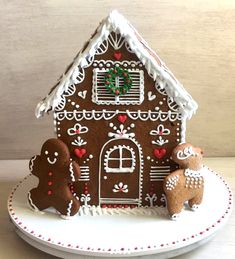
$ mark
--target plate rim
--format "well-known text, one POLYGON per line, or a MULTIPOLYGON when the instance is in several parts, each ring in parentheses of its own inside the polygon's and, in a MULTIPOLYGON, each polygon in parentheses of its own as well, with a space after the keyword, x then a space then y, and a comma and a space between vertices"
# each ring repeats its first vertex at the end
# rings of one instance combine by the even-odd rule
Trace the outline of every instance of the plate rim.
POLYGON ((7 206, 9 215, 12 222, 16 227, 17 229, 30 238, 46 246, 58 249, 62 251, 69 252, 75 254, 104 257, 105 256, 111 256, 116 257, 120 256, 124 257, 131 256, 138 256, 143 255, 158 254, 174 250, 185 247, 198 242, 212 235, 224 226, 232 212, 233 198, 232 190, 228 184, 221 175, 216 172, 205 166, 208 171, 216 175, 222 183, 226 189, 227 193, 227 198, 226 208, 220 217, 212 224, 198 233, 193 234, 189 237, 186 237, 181 240, 174 240, 171 242, 165 243, 155 246, 146 246, 131 248, 128 249, 123 247, 113 249, 111 248, 106 249, 88 246, 87 248, 77 246, 73 246, 70 244, 64 244, 59 242, 55 242, 50 238, 46 238, 30 229, 20 221, 15 212, 12 204, 14 199, 14 195, 16 191, 29 177, 34 175, 30 174, 23 178, 11 191, 7 201, 7 206))

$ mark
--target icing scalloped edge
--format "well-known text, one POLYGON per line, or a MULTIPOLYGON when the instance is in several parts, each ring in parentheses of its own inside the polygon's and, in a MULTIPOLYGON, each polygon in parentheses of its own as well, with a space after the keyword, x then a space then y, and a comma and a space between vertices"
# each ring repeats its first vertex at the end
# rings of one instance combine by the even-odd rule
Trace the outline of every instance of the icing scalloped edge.
POLYGON ((84 51, 78 53, 74 60, 72 65, 65 75, 63 75, 57 85, 36 107, 35 114, 37 118, 41 117, 44 113, 54 109, 60 103, 63 93, 67 90, 69 86, 76 83, 76 79, 79 70, 88 67, 90 58, 95 55, 97 50, 103 41, 107 39, 111 32, 117 32, 121 34, 142 63, 145 67, 148 73, 153 79, 153 80, 158 82, 161 87, 165 89, 167 94, 179 105, 179 112, 181 113, 182 117, 190 119, 197 109, 198 107, 197 103, 194 101, 190 95, 178 81, 171 72, 157 55, 147 44, 132 25, 119 13, 115 10, 110 13, 108 17, 101 22, 94 36, 90 39, 88 44, 84 51))
POLYGON ((168 216, 168 212, 166 208, 167 207, 147 207, 127 208, 102 208, 99 206, 83 206, 85 205, 81 206, 78 212, 78 215, 81 216, 87 216, 87 215, 91 216, 110 215, 141 215, 150 216, 154 215, 163 216, 168 216))

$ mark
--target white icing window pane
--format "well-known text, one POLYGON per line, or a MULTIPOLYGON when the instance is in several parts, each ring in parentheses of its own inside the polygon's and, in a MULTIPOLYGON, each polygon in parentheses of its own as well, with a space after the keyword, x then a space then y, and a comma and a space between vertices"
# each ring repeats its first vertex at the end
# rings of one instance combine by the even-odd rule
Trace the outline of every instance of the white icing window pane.
MULTIPOLYGON (((96 69, 98 68, 94 69, 93 80, 93 102, 97 103, 98 104, 108 104, 106 105, 113 104, 117 105, 120 104, 127 104, 125 105, 134 104, 141 104, 144 99, 144 75, 143 71, 138 69, 134 70, 135 69, 129 69, 128 71, 132 79, 132 86, 131 88, 125 95, 117 96, 110 92, 109 91, 105 86, 105 76, 108 70, 106 69, 96 69)), ((119 87, 123 86, 124 82, 123 78, 118 78, 118 80, 116 80, 116 85, 117 83, 119 87)))
POLYGON ((108 173, 131 173, 134 171, 135 167, 135 155, 133 152, 133 150, 131 150, 128 148, 121 146, 117 146, 110 152, 108 151, 107 153, 105 165, 105 171, 108 173), (115 156, 113 155, 114 153, 115 155, 115 156), (118 154, 117 152, 118 150, 118 154))

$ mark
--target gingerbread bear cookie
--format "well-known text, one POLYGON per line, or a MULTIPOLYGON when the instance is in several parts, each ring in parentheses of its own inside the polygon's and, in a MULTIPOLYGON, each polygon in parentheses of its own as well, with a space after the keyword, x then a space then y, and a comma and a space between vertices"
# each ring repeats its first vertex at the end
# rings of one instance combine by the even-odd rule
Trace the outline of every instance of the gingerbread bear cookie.
POLYGON ((199 148, 194 147, 188 143, 178 145, 173 151, 172 154, 172 160, 179 164, 180 168, 169 175, 164 179, 163 186, 166 196, 167 204, 167 208, 172 219, 177 219, 184 206, 184 203, 188 201, 188 205, 192 210, 196 210, 198 208, 202 201, 204 189, 204 183, 203 172, 202 157, 203 151, 199 148))
POLYGON ((70 187, 73 182, 77 181, 80 176, 80 169, 78 164, 70 159, 70 155, 69 150, 65 143, 58 139, 48 139, 43 145, 41 151, 41 155, 34 156, 29 163, 29 168, 32 174, 39 178, 39 182, 37 187, 29 191, 28 196, 28 200, 31 208, 37 211, 41 211, 46 209, 49 207, 53 207, 60 213, 63 218, 74 216, 78 212, 80 205, 79 200, 71 193, 70 187))

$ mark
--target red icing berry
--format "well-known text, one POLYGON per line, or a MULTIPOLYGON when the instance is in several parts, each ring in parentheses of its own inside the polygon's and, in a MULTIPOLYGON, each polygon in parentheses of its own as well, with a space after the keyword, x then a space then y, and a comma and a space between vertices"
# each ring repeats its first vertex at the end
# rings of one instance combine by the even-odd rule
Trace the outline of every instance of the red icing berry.
POLYGON ((76 134, 79 134, 80 132, 79 128, 78 130, 75 131, 76 134))
POLYGON ((123 75, 125 78, 127 75, 127 73, 124 72, 123 75))
POLYGON ((48 181, 48 186, 51 186, 52 185, 52 181, 48 181))
POLYGON ((50 190, 49 189, 47 193, 49 196, 52 195, 52 191, 50 190))
POLYGON ((115 93, 116 94, 118 95, 119 94, 119 90, 116 90, 115 93))
POLYGON ((52 172, 48 172, 48 175, 51 176, 54 174, 52 172))
POLYGON ((86 190, 84 192, 86 196, 88 193, 88 191, 86 190))
POLYGON ((109 84, 110 82, 108 80, 104 83, 109 84))
POLYGON ((118 72, 115 68, 114 73, 116 74, 118 72))

